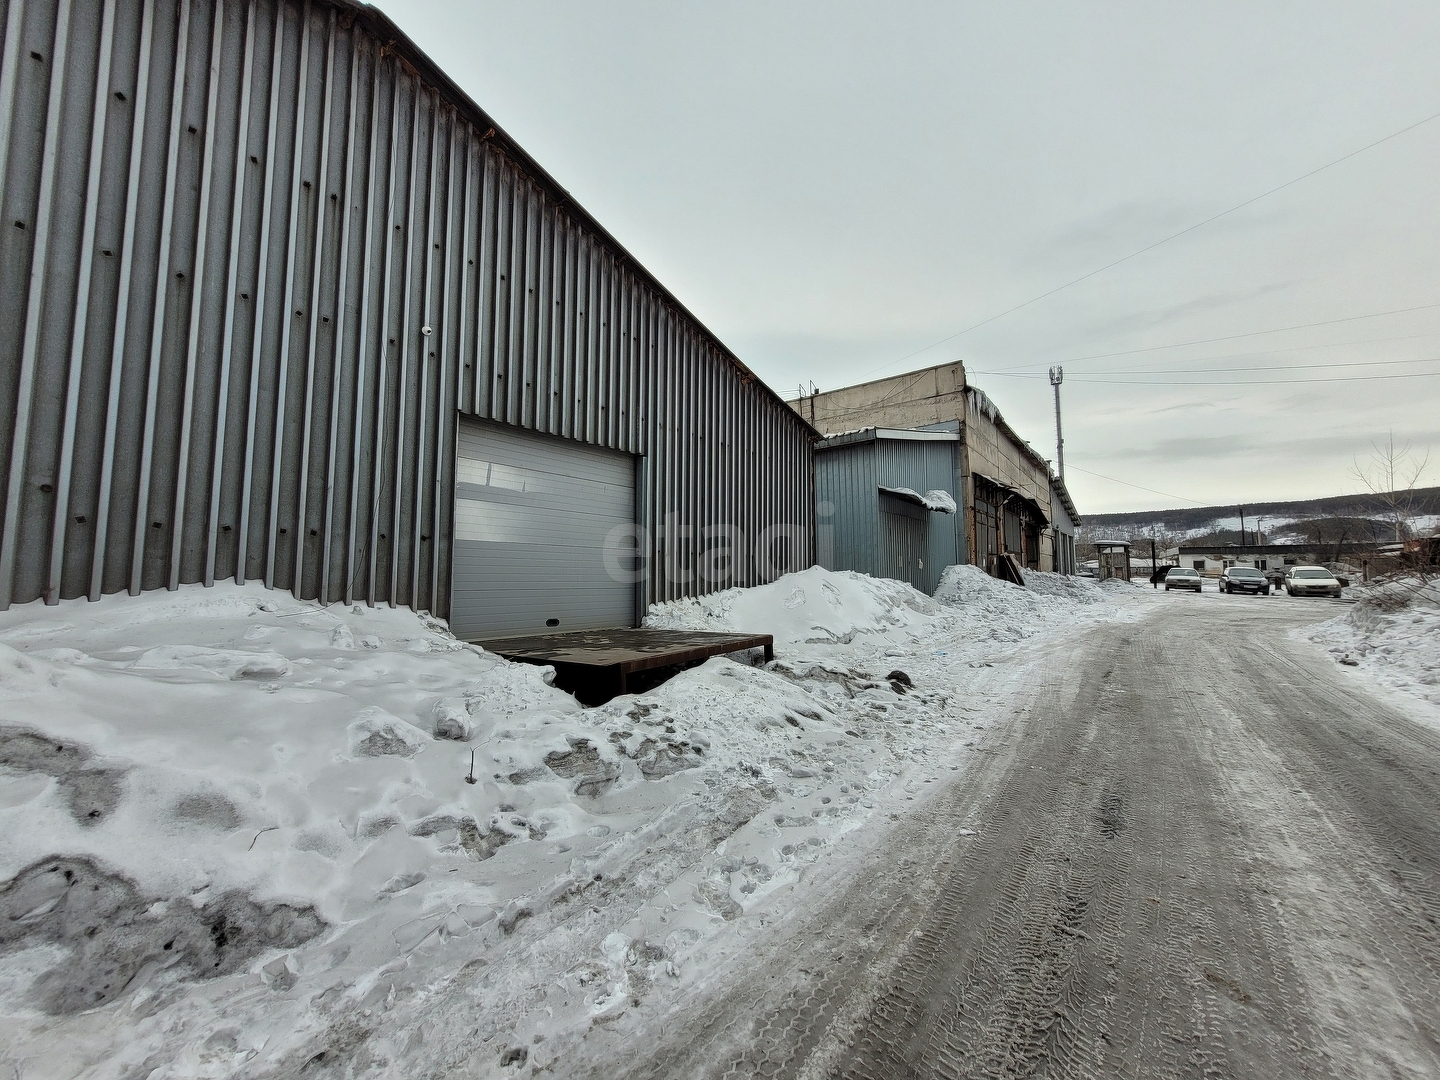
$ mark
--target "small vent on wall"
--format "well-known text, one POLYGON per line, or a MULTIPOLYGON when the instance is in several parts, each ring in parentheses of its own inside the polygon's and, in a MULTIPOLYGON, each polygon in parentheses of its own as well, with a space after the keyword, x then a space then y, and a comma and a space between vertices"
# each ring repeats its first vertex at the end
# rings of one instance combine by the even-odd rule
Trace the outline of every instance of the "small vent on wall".
POLYGON ((551 628, 560 626, 560 620, 557 618, 550 618, 546 620, 546 626, 551 628))

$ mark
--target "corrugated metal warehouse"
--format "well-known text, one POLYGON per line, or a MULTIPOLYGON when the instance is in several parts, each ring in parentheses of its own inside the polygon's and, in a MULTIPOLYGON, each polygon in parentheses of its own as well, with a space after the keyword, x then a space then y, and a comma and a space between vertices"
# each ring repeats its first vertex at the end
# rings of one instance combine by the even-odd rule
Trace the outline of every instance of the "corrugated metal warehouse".
POLYGON ((0 51, 0 418, 0 475, 7 478, 0 538, 0 605, 247 578, 323 601, 387 602, 436 612, 469 637, 559 623, 564 629, 633 621, 646 603, 768 577, 767 560, 748 547, 723 576, 701 574, 706 526, 729 526, 775 542, 778 568, 808 566, 813 558, 812 429, 716 340, 381 13, 345 0, 7 0, 0 51), (606 573, 598 544, 625 523, 642 526, 638 571, 606 573))

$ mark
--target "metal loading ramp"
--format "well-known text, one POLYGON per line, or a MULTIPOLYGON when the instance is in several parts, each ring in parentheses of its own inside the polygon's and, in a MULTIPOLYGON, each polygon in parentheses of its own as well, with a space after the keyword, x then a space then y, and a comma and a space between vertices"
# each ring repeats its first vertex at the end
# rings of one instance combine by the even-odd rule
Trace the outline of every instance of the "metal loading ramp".
POLYGON ((774 658, 773 635, 631 628, 617 628, 480 639, 474 643, 511 661, 555 667, 557 686, 572 693, 587 705, 600 704, 616 696, 654 686, 681 669, 714 656, 761 648, 767 662, 774 658))

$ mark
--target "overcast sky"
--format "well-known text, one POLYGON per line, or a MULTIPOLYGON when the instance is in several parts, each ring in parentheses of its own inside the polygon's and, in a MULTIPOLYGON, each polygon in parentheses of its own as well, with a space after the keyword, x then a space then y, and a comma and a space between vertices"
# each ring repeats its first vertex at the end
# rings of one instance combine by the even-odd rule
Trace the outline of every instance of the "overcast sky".
POLYGON ((571 193, 753 369, 782 393, 811 380, 825 390, 960 358, 1012 423, 1048 458, 1054 455, 1053 405, 1045 367, 1063 363, 1067 481, 1082 513, 1336 494, 1356 489, 1351 462, 1387 433, 1437 450, 1427 481, 1440 484, 1440 359, 1440 296, 1440 119, 1433 120, 1056 294, 1001 313, 1440 112, 1440 3, 1342 3, 870 4, 385 0, 379 5, 571 193), (1347 379, 1238 387, 1237 380, 1347 379))

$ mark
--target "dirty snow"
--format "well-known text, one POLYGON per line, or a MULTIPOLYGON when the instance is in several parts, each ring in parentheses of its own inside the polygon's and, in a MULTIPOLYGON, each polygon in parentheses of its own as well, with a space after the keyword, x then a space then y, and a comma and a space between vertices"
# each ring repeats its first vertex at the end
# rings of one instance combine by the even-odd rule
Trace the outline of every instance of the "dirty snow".
POLYGON ((506 1075, 512 1065, 553 1068, 589 1027, 675 985, 697 943, 719 932, 742 933, 763 900, 770 909, 803 902, 807 866, 845 856, 847 834, 907 806, 928 783, 961 770, 1044 642, 1061 642, 1099 621, 1136 618, 1150 593, 1031 573, 1027 590, 954 566, 932 599, 902 583, 812 568, 764 586, 655 606, 650 625, 774 633, 776 660, 713 658, 647 693, 588 709, 549 684, 547 669, 509 663, 451 637, 441 622, 403 610, 318 606, 248 584, 15 607, 0 616, 0 1021, 6 1029, 0 1061, 18 1076, 289 1076, 307 1065, 381 1076, 464 1068, 472 1076, 506 1075))
POLYGON ((1406 710, 1440 728, 1440 581, 1407 577, 1365 584, 1345 591, 1357 601, 1345 614, 1301 633, 1328 651, 1337 662, 1392 693, 1401 696, 1412 708, 1406 710))

